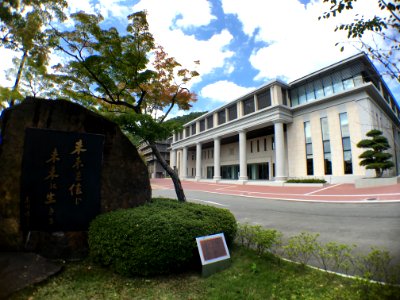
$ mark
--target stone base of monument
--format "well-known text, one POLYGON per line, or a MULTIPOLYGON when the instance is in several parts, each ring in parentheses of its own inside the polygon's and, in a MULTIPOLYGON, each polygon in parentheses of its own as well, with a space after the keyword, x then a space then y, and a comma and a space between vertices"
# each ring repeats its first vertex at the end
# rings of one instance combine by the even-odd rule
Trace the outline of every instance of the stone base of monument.
POLYGON ((213 274, 224 270, 230 267, 231 265, 231 261, 230 259, 226 259, 226 260, 219 261, 214 263, 207 264, 202 266, 202 277, 207 277, 213 274))
POLYGON ((87 240, 88 232, 47 232, 31 231, 26 235, 25 251, 34 252, 39 254, 47 258, 53 259, 76 260, 83 259, 88 255, 89 251, 87 240))
MULTIPOLYGON (((34 253, 12 252, 0 252, 0 299, 7 299, 13 293, 26 287, 43 281, 62 270, 62 265, 60 264, 44 258, 34 253)), ((32 296, 28 299, 34 298, 32 296)))

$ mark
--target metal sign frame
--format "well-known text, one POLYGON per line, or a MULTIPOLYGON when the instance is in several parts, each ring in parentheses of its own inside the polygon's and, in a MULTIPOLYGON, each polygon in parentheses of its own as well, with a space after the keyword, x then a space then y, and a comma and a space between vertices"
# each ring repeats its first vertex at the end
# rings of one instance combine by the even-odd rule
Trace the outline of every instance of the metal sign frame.
POLYGON ((196 240, 201 261, 203 266, 225 260, 230 259, 230 254, 225 240, 224 233, 220 233, 207 236, 197 237, 196 240), (207 257, 211 254, 206 252, 211 250, 215 250, 215 247, 212 246, 210 250, 210 244, 214 241, 218 241, 217 247, 219 247, 217 253, 214 253, 213 257, 209 259, 207 257), (223 246, 223 249, 219 248, 223 246))

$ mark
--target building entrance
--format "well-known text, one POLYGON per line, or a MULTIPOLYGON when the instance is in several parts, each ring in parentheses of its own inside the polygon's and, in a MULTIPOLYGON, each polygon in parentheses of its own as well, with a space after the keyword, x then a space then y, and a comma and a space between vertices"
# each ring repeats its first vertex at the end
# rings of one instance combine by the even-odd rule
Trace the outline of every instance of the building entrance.
POLYGON ((269 163, 267 162, 268 163, 252 164, 248 164, 247 167, 247 171, 249 180, 268 180, 270 179, 269 174, 269 163))

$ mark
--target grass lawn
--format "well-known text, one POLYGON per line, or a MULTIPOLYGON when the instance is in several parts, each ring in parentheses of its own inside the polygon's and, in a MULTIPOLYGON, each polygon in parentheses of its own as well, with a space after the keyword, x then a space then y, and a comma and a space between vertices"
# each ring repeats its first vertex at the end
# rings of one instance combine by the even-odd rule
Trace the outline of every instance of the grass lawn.
POLYGON ((354 280, 340 277, 279 260, 269 255, 262 257, 257 256, 254 251, 236 247, 231 251, 232 263, 231 268, 203 279, 199 273, 188 273, 180 275, 148 278, 128 278, 115 274, 107 269, 94 265, 89 261, 67 263, 63 271, 45 282, 25 289, 13 295, 10 299, 145 299, 400 299, 400 288, 391 288, 373 285, 364 285, 354 280))

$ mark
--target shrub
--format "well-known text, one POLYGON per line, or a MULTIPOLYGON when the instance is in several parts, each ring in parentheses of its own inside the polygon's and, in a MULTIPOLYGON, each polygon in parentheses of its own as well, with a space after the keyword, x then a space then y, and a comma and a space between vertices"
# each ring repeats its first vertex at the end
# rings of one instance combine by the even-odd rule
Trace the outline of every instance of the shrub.
POLYGON ((92 221, 89 230, 89 239, 90 255, 95 262, 111 267, 117 272, 124 275, 154 275, 177 271, 188 268, 198 259, 199 260, 195 238, 199 236, 203 236, 223 232, 229 246, 233 243, 236 232, 236 222, 234 217, 228 210, 191 203, 180 203, 174 200, 160 198, 139 207, 111 212, 100 215, 92 221))
POLYGON ((329 242, 325 244, 318 244, 316 249, 315 256, 317 260, 322 266, 325 270, 329 270, 337 272, 343 272, 348 275, 348 273, 353 261, 352 251, 356 246, 350 246, 346 244, 341 244, 334 242, 329 242))
POLYGON ((247 223, 243 224, 238 224, 237 239, 240 244, 248 248, 254 248, 260 256, 267 251, 273 251, 273 248, 280 247, 281 241, 282 233, 274 229, 265 229, 259 225, 250 225, 247 223))
POLYGON ((255 240, 257 232, 263 228, 259 225, 251 225, 247 223, 243 224, 238 223, 237 232, 237 239, 240 244, 248 248, 252 248, 256 247, 256 240, 255 240))
POLYGON ((272 229, 261 229, 261 230, 257 232, 255 239, 257 245, 256 249, 259 255, 263 254, 267 251, 271 251, 273 247, 277 247, 277 246, 281 245, 281 239, 282 235, 279 231, 272 229))
POLYGON ((322 179, 310 178, 306 178, 302 179, 299 178, 295 179, 290 179, 285 182, 288 183, 326 183, 326 180, 322 179))
POLYGON ((392 262, 393 258, 387 250, 374 247, 373 246, 368 254, 359 256, 357 259, 356 266, 358 273, 365 279, 369 280, 371 279, 388 283, 399 283, 400 277, 399 279, 400 273, 399 265, 394 265, 392 262))
POLYGON ((319 236, 319 234, 314 234, 306 232, 302 232, 298 235, 290 238, 287 245, 283 247, 285 253, 290 260, 296 261, 302 264, 302 265, 306 265, 317 249, 318 244, 317 239, 319 236))

